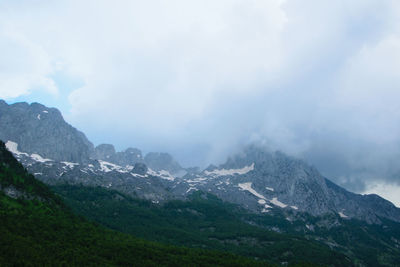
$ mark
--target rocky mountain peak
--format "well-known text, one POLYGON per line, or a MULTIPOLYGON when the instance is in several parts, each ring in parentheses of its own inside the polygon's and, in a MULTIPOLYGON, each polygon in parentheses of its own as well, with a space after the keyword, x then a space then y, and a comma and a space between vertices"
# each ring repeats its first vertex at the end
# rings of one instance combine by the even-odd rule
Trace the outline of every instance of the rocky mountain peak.
POLYGON ((163 170, 167 171, 171 173, 177 173, 183 170, 183 169, 179 164, 179 163, 175 161, 171 155, 167 153, 151 152, 147 154, 146 155, 144 159, 144 160, 148 167, 156 171, 160 171, 163 170))
POLYGON ((97 146, 96 146, 94 150, 93 158, 96 159, 108 161, 115 156, 116 152, 114 146, 110 144, 101 144, 97 146))
POLYGON ((128 148, 125 150, 120 152, 116 152, 114 146, 110 144, 102 144, 95 147, 94 152, 92 155, 92 158, 109 162, 122 166, 126 166, 128 165, 132 166, 139 162, 143 162, 142 152, 136 148, 128 148))
POLYGON ((0 139, 17 143, 20 150, 31 154, 38 154, 43 157, 55 160, 61 160, 73 162, 81 162, 87 160, 92 152, 93 146, 88 140, 84 134, 65 122, 60 112, 54 108, 48 108, 38 103, 29 104, 24 102, 17 103, 9 105, 2 100, 0 107, 0 139))

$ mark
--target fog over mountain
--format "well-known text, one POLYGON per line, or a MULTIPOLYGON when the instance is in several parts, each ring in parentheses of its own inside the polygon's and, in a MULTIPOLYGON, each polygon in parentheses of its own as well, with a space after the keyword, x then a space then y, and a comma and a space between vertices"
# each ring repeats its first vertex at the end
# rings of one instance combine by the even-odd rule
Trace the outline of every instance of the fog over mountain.
POLYGON ((184 166, 198 165, 205 167, 210 163, 223 163, 226 157, 249 143, 261 143, 271 148, 302 158, 319 169, 323 174, 347 189, 358 192, 379 190, 390 194, 393 200, 400 195, 400 104, 400 2, 392 0, 319 1, 315 0, 221 1, 74 1, 0 1, 0 98, 12 103, 20 101, 37 102, 60 109, 68 122, 84 132, 94 144, 114 143, 118 151, 135 146, 146 152, 163 151, 170 153, 184 166))

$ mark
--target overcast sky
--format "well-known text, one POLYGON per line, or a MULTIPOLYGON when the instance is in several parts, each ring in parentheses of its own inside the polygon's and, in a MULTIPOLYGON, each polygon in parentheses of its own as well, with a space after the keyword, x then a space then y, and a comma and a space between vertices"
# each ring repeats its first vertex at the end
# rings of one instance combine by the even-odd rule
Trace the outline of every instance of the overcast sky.
POLYGON ((307 160, 329 178, 348 189, 357 192, 377 192, 400 205, 400 0, 248 0, 190 1, 186 0, 108 1, 66 1, 0 0, 0 97, 11 103, 18 101, 38 102, 61 109, 68 122, 85 133, 94 144, 111 143, 119 150, 129 147, 137 147, 145 151, 168 151, 185 166, 219 163, 246 143, 263 142, 270 147, 307 160))

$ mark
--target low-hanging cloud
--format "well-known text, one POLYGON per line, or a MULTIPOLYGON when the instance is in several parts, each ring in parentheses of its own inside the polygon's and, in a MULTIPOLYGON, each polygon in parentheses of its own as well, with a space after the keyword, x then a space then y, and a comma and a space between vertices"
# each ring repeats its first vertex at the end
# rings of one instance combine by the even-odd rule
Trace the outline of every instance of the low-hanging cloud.
POLYGON ((400 152, 400 107, 397 102, 400 97, 400 5, 396 0, 319 1, 275 0, 169 1, 103 1, 17 1, 3 1, 0 5, 0 46, 2 53, 0 81, 0 97, 8 99, 42 89, 57 95, 58 89, 52 75, 58 71, 81 80, 83 86, 74 89, 69 96, 70 110, 64 110, 68 121, 85 132, 96 143, 104 142, 115 143, 119 149, 129 146, 136 146, 145 150, 169 151, 186 165, 203 165, 220 161, 246 143, 263 141, 271 147, 303 158, 315 165, 330 178, 352 190, 363 191, 366 183, 373 181, 400 183, 400 169, 397 162, 400 152))

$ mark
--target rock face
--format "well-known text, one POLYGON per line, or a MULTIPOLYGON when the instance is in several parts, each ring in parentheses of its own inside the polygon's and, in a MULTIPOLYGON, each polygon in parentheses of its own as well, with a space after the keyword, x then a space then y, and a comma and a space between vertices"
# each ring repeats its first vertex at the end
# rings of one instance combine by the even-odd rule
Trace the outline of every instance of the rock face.
POLYGON ((185 177, 190 183, 190 188, 211 192, 228 201, 243 205, 251 209, 263 212, 268 212, 274 208, 278 208, 304 212, 317 216, 329 213, 335 213, 343 218, 356 218, 372 223, 380 223, 380 218, 386 218, 400 222, 400 210, 391 203, 376 195, 360 195, 349 192, 325 178, 314 168, 302 161, 278 152, 271 153, 262 148, 255 146, 249 146, 241 153, 228 159, 226 163, 216 168, 212 167, 199 174, 185 177))
POLYGON ((343 220, 353 218, 359 219, 370 223, 381 223, 383 217, 400 223, 400 210, 391 203, 376 195, 360 195, 349 192, 333 183, 324 177, 314 168, 302 161, 278 152, 270 152, 258 146, 248 146, 240 153, 229 158, 225 163, 218 166, 212 165, 202 171, 198 169, 184 169, 167 153, 149 153, 143 158, 140 150, 132 148, 117 153, 113 145, 103 144, 94 148, 84 135, 65 122, 57 109, 50 109, 38 104, 19 103, 8 106, 4 101, 0 101, 0 138, 6 142, 6 146, 25 167, 39 179, 50 184, 66 183, 101 186, 148 199, 156 202, 172 199, 185 199, 195 191, 199 190, 213 194, 225 201, 235 203, 255 212, 264 213, 285 212, 289 214, 306 213, 316 216, 331 214, 343 220))
POLYGON ((142 152, 139 149, 135 148, 129 148, 124 151, 118 152, 116 152, 114 146, 110 144, 102 144, 96 147, 95 146, 94 152, 91 157, 94 159, 102 160, 106 161, 123 166, 132 165, 139 162, 143 162, 142 152))
POLYGON ((47 158, 62 161, 82 162, 88 159, 93 150, 93 145, 87 139, 84 134, 65 122, 60 112, 54 108, 49 108, 37 103, 33 103, 30 105, 26 103, 17 103, 10 105, 0 99, 0 139, 5 141, 9 140, 18 143, 20 150, 31 154, 35 153, 47 158))
POLYGON ((134 173, 142 175, 146 175, 148 171, 148 169, 146 165, 142 163, 136 163, 134 166, 133 170, 132 168, 132 173, 134 173))
POLYGON ((145 156, 144 161, 148 166, 150 168, 153 170, 158 171, 164 170, 170 172, 168 173, 174 174, 183 173, 181 172, 185 170, 179 165, 179 163, 175 161, 171 155, 167 153, 163 153, 151 152, 145 156))

